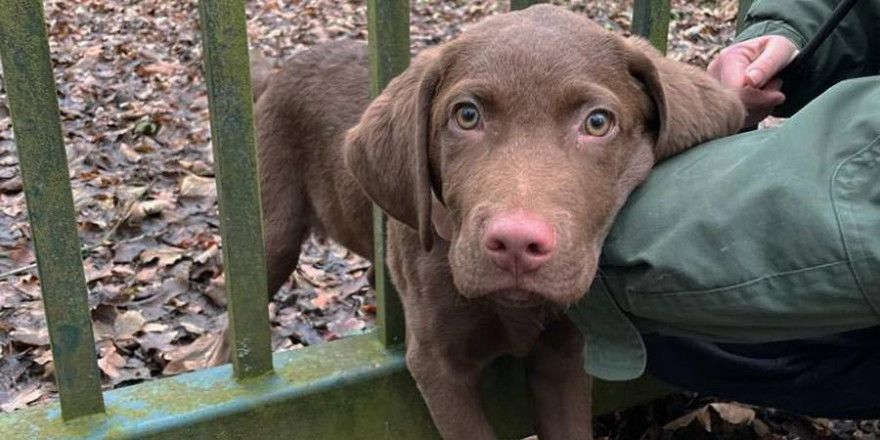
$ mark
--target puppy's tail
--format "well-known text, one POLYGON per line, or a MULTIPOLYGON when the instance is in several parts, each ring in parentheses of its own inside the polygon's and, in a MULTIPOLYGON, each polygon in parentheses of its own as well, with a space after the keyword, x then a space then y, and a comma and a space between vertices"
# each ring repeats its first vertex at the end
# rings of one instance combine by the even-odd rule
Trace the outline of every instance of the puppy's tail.
POLYGON ((257 102, 259 98, 267 88, 269 81, 275 70, 272 65, 272 63, 256 51, 252 51, 250 55, 250 70, 252 83, 253 101, 257 102))

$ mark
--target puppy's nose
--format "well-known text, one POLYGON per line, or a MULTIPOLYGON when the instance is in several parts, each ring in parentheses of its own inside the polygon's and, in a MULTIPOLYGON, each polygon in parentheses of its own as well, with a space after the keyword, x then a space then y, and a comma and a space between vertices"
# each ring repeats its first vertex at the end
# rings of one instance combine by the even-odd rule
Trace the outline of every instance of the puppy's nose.
POLYGON ((546 222, 526 212, 517 211, 497 215, 490 220, 483 239, 484 250, 490 259, 500 268, 507 271, 523 273, 537 270, 550 259, 556 247, 556 236, 554 228, 546 222))

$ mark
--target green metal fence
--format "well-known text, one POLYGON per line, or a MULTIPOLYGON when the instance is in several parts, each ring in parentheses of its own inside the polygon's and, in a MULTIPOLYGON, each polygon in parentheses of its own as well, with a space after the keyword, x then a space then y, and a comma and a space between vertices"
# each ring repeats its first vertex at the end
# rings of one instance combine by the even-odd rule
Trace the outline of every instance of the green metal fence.
MULTIPOLYGON (((426 409, 406 369, 401 348, 404 331, 402 308, 385 272, 384 218, 378 208, 375 213, 378 332, 272 356, 266 294, 266 276, 246 34, 244 0, 200 0, 200 9, 219 200, 233 355, 233 364, 102 393, 100 383, 74 211, 41 0, 0 0, 0 50, 33 235, 61 403, 0 416, 0 432, 4 439, 91 438, 174 438, 427 439, 438 438, 426 409)), ((368 0, 372 93, 377 95, 389 80, 407 67, 409 60, 409 0, 368 0)), ((517 360, 501 359, 486 373, 484 383, 490 415, 503 438, 520 438, 534 431, 526 414, 522 366, 517 360)), ((650 399, 669 390, 647 379, 624 383, 598 383, 595 390, 596 414, 650 399)), ((665 50, 669 16, 669 0, 635 0, 633 29, 665 50)), ((539 1, 511 0, 512 8, 523 8, 539 1)))

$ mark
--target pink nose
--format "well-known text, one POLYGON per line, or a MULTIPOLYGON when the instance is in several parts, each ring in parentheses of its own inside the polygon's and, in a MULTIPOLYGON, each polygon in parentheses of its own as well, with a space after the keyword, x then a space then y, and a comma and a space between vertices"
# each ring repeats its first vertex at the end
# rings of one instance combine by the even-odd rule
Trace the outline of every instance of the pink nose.
POLYGON ((484 236, 484 250, 491 260, 500 268, 507 271, 522 273, 534 271, 538 269, 550 259, 556 247, 555 229, 549 224, 528 213, 517 211, 497 215, 491 219, 484 236))

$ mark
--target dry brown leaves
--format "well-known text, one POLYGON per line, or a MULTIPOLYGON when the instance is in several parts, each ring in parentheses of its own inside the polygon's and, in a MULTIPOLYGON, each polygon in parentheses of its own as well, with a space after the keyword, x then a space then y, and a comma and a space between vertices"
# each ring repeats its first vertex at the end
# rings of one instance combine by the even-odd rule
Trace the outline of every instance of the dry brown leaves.
POLYGON ((597 440, 709 440, 715 439, 738 440, 841 440, 845 439, 876 440, 880 437, 880 423, 876 421, 861 421, 814 419, 768 408, 760 408, 732 402, 725 402, 684 392, 642 406, 616 412, 599 418, 594 425, 594 435, 597 440))

